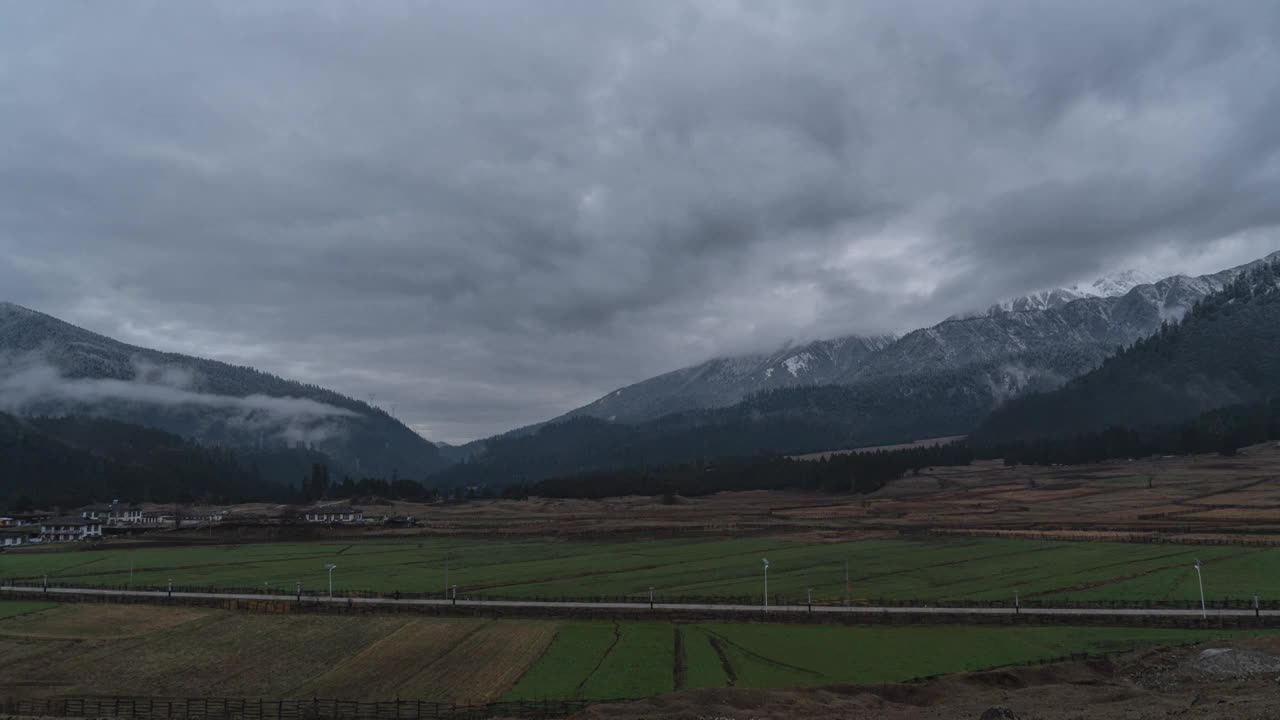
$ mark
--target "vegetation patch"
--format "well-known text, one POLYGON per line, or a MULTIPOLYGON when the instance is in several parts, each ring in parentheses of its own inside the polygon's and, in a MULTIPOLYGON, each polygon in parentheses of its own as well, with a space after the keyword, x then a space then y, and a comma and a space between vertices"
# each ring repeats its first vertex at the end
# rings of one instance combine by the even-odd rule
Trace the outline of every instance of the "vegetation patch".
MULTIPOLYGON (((57 607, 57 605, 52 603, 17 601, 0 601, 0 620, 12 618, 32 613, 36 613, 57 607)), ((5 626, 0 624, 0 632, 2 632, 5 626)))

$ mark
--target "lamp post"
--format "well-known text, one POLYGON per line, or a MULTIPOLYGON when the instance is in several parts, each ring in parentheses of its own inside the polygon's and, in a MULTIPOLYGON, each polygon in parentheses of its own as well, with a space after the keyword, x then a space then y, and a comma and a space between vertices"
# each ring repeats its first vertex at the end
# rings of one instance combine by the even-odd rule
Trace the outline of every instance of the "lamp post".
POLYGON ((767 611, 768 607, 768 574, 769 562, 767 558, 763 558, 764 574, 764 603, 763 601, 764 610, 767 611))
POLYGON ((326 563, 325 568, 328 572, 329 598, 333 599, 333 570, 337 568, 336 564, 330 563, 326 563))
POLYGON ((649 601, 650 609, 653 609, 654 605, 654 587, 650 585, 649 590, 649 601))
POLYGON ((168 579, 168 594, 171 598, 173 590, 173 580, 170 576, 168 579))
POLYGON ((812 613, 813 608, 812 595, 812 588, 807 588, 808 612, 812 613))
POLYGON ((1202 609, 1202 619, 1207 619, 1207 613, 1204 595, 1202 575, 1201 568, 1202 568, 1202 564, 1200 560, 1196 558, 1194 565, 1197 575, 1199 587, 1202 609))
POLYGON ((845 579, 846 583, 845 604, 847 608, 851 603, 851 586, 849 572, 849 564, 847 558, 844 562, 845 579))
POLYGON ((1255 611, 1255 617, 1260 616, 1260 611, 1259 592, 1255 591, 1253 594, 1253 603, 1255 611))

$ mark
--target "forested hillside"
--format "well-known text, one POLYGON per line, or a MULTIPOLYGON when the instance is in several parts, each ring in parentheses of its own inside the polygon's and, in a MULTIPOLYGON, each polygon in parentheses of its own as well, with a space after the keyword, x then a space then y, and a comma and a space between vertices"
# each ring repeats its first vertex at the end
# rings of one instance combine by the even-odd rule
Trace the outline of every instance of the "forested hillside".
POLYGON ((27 504, 70 507, 117 498, 153 502, 190 501, 227 502, 292 498, 314 465, 330 462, 324 454, 302 449, 229 449, 201 447, 173 434, 109 420, 81 418, 37 418, 26 420, 0 412, 0 507, 27 504))
POLYGON ((1016 399, 991 415, 974 437, 986 443, 1102 430, 1109 426, 1136 428, 1177 425, 1214 409, 1261 402, 1280 394, 1280 263, 1272 263, 1250 271, 1220 292, 1206 297, 1179 323, 1166 323, 1157 334, 1138 342, 1105 361, 1102 366, 1055 391, 1016 399))
POLYGON ((650 467, 681 463, 801 453, 882 444, 906 438, 916 439, 961 434, 982 420, 999 388, 972 375, 937 374, 911 380, 891 379, 861 387, 829 386, 788 388, 763 392, 728 408, 677 413, 644 423, 628 424, 581 417, 545 425, 532 432, 488 439, 485 453, 433 476, 429 482, 442 488, 479 484, 504 485, 597 470, 650 467))

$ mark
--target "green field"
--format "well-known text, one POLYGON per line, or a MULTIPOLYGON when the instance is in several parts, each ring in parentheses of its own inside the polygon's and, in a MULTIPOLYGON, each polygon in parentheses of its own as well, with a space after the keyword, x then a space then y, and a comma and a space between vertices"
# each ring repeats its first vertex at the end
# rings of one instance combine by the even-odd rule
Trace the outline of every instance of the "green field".
POLYGON ((651 585, 659 598, 761 598, 763 557, 770 558, 769 592, 799 602, 812 587, 816 602, 838 602, 844 598, 844 562, 849 562, 853 601, 1010 600, 1016 591, 1025 599, 1193 600, 1199 597, 1192 563, 1197 557, 1205 562, 1205 588, 1209 599, 1247 599, 1257 590, 1265 598, 1280 598, 1280 549, 1227 546, 1199 547, 1157 544, 1087 543, 993 539, 871 540, 845 543, 816 544, 780 539, 756 538, 712 541, 669 540, 616 543, 580 543, 540 541, 426 540, 418 542, 366 541, 355 543, 263 544, 0 554, 0 578, 39 582, 46 573, 51 582, 78 585, 128 585, 145 585, 209 586, 293 591, 296 583, 313 592, 325 588, 324 563, 335 562, 334 589, 443 593, 447 561, 448 583, 469 596, 544 597, 646 596, 651 585))
POLYGON ((57 606, 52 603, 15 601, 2 601, 0 604, 0 620, 43 611, 57 606))
MULTIPOLYGON (((799 626, 764 624, 701 624, 677 626, 683 637, 684 688, 740 687, 767 688, 901 681, 918 677, 1035 662, 1077 653, 1109 653, 1155 645, 1184 643, 1214 638, 1256 636, 1256 632, 1209 632, 1115 628, 1034 627, 1008 628, 950 626, 876 628, 799 626)), ((505 696, 510 699, 534 699, 548 697, 618 698, 654 695, 675 689, 674 625, 658 623, 566 623, 544 655, 505 696)))

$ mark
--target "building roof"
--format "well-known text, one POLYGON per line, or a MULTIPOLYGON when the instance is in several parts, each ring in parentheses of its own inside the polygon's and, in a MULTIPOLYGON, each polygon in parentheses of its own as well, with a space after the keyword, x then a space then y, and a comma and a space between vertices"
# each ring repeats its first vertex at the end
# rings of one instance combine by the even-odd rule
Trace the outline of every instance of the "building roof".
POLYGON ((128 511, 138 511, 142 509, 140 505, 116 501, 112 503, 98 503, 85 506, 80 508, 81 512, 104 512, 119 511, 123 510, 128 511))
POLYGON ((84 518, 79 516, 64 516, 66 517, 53 518, 43 521, 43 524, 50 525, 70 526, 87 525, 101 525, 101 522, 84 518))
POLYGON ((306 509, 304 513, 311 514, 340 514, 363 513, 363 509, 349 505, 330 505, 328 506, 313 506, 306 509))

